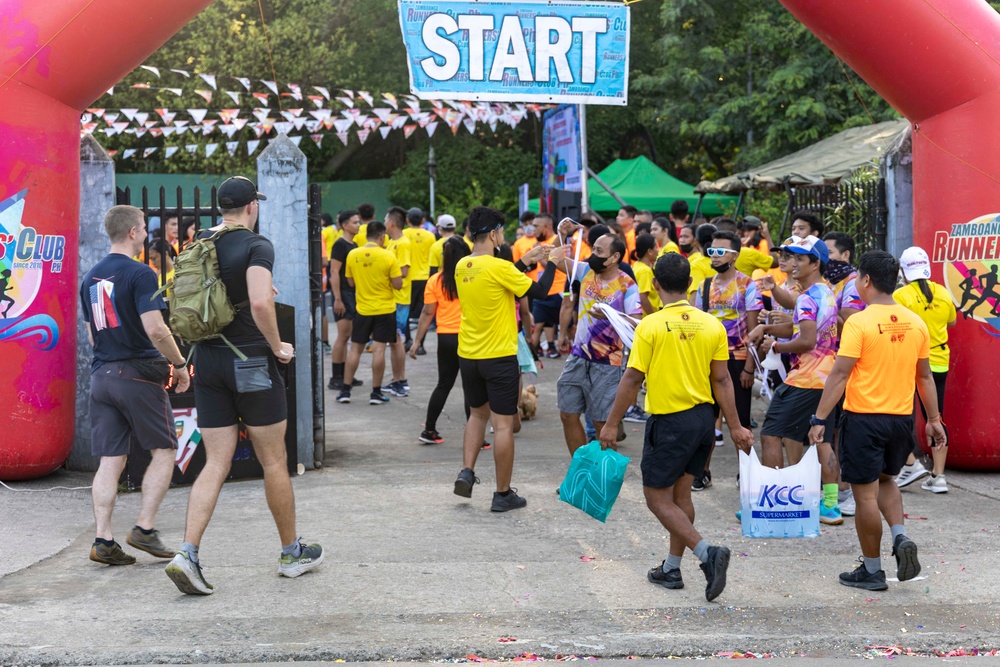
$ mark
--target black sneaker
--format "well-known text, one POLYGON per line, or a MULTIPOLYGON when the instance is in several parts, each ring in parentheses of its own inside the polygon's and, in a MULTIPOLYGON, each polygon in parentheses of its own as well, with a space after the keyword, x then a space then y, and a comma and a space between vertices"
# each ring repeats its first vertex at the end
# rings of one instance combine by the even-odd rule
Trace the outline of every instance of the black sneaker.
POLYGON ((699 492, 704 490, 712 485, 711 475, 709 471, 707 471, 700 477, 696 477, 692 484, 692 491, 699 492))
POLYGON ((917 556, 917 545, 909 538, 905 535, 900 535, 895 539, 891 555, 895 556, 897 564, 897 578, 900 582, 912 579, 918 575, 921 569, 917 556))
POLYGON ((551 359, 559 359, 561 356, 559 352, 555 349, 551 348, 545 353, 545 357, 551 359))
POLYGON ((480 483, 478 479, 471 468, 465 468, 460 471, 454 485, 454 493, 462 497, 471 498, 474 484, 480 483))
POLYGON ((657 584, 669 589, 682 589, 684 585, 681 574, 681 571, 678 567, 667 572, 663 572, 663 566, 662 564, 649 570, 647 574, 647 579, 652 583, 657 584))
POLYGON ((707 583, 706 588, 706 599, 711 602, 722 593, 726 584, 726 577, 730 556, 730 550, 725 547, 709 546, 708 551, 708 561, 700 565, 706 576, 707 583))
POLYGON ((440 444, 444 442, 443 437, 435 430, 423 430, 419 437, 419 441, 423 444, 431 445, 436 444, 440 444))
POLYGON ((343 377, 331 377, 328 383, 327 388, 331 390, 338 390, 343 388, 343 377))
POLYGON ((419 346, 416 352, 417 356, 423 356, 427 354, 425 349, 423 345, 419 346))
POLYGON ((505 495, 498 492, 494 492, 491 508, 491 512, 504 512, 525 507, 527 503, 526 499, 519 496, 516 489, 510 488, 509 492, 505 495))
POLYGON ((354 387, 358 387, 363 385, 363 381, 360 380, 356 378, 355 377, 352 381, 351 386, 354 387))
POLYGON ((869 573, 862 560, 861 563, 856 569, 851 572, 844 572, 839 575, 839 581, 842 585, 874 591, 882 591, 888 589, 884 571, 880 570, 875 573, 869 573))
POLYGON ((338 403, 342 403, 346 404, 350 403, 351 399, 351 389, 342 387, 336 399, 338 403))
POLYGON ((389 384, 384 387, 385 392, 398 397, 407 397, 409 394, 408 387, 404 386, 403 381, 397 381, 389 384))
POLYGON ((381 405, 390 402, 390 398, 382 393, 380 392, 373 391, 370 395, 369 405, 381 405))

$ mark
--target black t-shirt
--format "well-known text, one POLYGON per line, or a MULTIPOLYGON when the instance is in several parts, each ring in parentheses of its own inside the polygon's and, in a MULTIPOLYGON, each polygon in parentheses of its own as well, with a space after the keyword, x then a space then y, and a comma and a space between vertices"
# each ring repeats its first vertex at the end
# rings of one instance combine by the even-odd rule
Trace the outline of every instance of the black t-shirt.
MULTIPOLYGON (((273 272, 274 252, 272 243, 266 238, 248 229, 242 229, 228 232, 217 239, 215 243, 222 278, 230 301, 237 310, 236 318, 221 332, 233 345, 240 346, 260 345, 268 347, 267 341, 254 322, 249 304, 248 289, 246 275, 249 267, 258 266, 273 272)), ((214 346, 227 346, 221 339, 213 339, 202 343, 214 346)), ((198 238, 209 238, 218 230, 205 230, 199 234, 198 238)))
POLYGON ((340 283, 341 292, 348 291, 353 292, 354 288, 349 285, 346 276, 346 263, 347 257, 350 251, 358 247, 356 243, 350 242, 341 237, 334 243, 331 253, 331 260, 339 261, 341 264, 339 271, 340 283))
POLYGON ((166 310, 166 305, 161 294, 151 298, 158 289, 157 276, 150 267, 122 254, 112 253, 100 261, 85 275, 81 284, 80 295, 84 318, 89 324, 94 340, 93 370, 108 362, 139 358, 154 358, 160 355, 145 332, 141 319, 141 313, 166 310))

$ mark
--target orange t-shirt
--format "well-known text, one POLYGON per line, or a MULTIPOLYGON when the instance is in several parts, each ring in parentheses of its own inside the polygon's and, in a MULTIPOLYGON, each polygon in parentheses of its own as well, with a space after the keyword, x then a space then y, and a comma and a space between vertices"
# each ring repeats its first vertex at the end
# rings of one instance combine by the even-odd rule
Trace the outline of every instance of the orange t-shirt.
POLYGON ((426 283, 424 291, 424 304, 437 304, 435 317, 437 322, 437 332, 445 334, 458 334, 461 321, 461 306, 458 299, 450 300, 443 286, 442 274, 439 272, 432 275, 426 283))
POLYGON ((858 360, 847 381, 844 408, 850 412, 870 414, 912 415, 917 363, 919 359, 928 359, 930 353, 928 328, 921 318, 901 305, 873 304, 845 321, 838 355, 858 360))
MULTIPOLYGON (((567 276, 562 270, 556 269, 555 276, 549 291, 548 296, 552 296, 556 294, 562 294, 566 288, 566 282, 567 276)), ((533 278, 536 282, 541 275, 544 264, 540 263, 533 278)), ((557 238, 554 233, 549 239, 540 242, 549 245, 554 245, 557 238)), ((531 276, 530 272, 528 275, 531 276)))
POLYGON ((632 254, 636 247, 636 234, 634 229, 631 229, 625 232, 625 242, 627 250, 625 260, 629 265, 633 264, 632 258, 632 254))

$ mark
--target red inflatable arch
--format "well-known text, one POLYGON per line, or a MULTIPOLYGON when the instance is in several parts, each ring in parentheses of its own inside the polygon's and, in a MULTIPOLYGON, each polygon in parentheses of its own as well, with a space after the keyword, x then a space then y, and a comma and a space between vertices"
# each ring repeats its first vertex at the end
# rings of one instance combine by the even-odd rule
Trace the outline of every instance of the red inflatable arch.
POLYGON ((78 239, 80 112, 151 54, 208 4, 211 0, 0 0, 0 289, 0 379, 0 479, 24 479, 42 476, 58 468, 68 457, 73 445, 75 410, 78 239))
MULTIPOLYGON (((982 297, 982 282, 968 296, 959 285, 970 276, 985 275, 1000 263, 1000 132, 996 121, 1000 100, 1000 16, 983 0, 880 0, 876 2, 818 2, 814 0, 781 0, 783 5, 913 124, 913 241, 931 255, 933 279, 948 286, 958 307, 965 299, 967 309, 982 297)), ((947 465, 967 469, 1000 470, 1000 440, 996 435, 1000 420, 1000 410, 991 397, 1000 378, 1000 303, 999 288, 966 316, 960 315, 950 335, 952 365, 947 387, 946 419, 951 438, 947 465)))

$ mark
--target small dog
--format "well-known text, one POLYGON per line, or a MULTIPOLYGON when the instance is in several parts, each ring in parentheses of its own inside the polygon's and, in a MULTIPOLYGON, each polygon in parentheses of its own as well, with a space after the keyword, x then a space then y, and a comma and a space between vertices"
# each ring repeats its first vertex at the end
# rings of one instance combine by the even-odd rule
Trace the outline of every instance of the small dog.
POLYGON ((522 420, 526 421, 534 418, 537 412, 537 404, 538 396, 536 387, 533 385, 528 385, 522 389, 518 406, 522 420))

